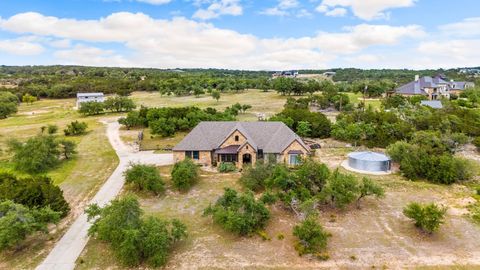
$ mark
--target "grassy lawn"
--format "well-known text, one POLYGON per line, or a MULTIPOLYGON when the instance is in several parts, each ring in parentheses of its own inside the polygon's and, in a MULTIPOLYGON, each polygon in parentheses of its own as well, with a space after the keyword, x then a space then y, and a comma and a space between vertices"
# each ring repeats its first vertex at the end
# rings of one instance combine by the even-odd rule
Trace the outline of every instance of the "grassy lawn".
MULTIPOLYGON (((347 92, 349 93, 345 93, 349 96, 351 102, 355 104, 357 104, 361 102, 363 102, 363 94, 361 93, 355 93, 347 92)), ((374 109, 379 109, 381 106, 381 100, 380 98, 370 99, 367 98, 365 101, 366 105, 367 106, 371 105, 374 109)))
MULTIPOLYGON (((368 198, 362 202, 362 209, 357 209, 354 205, 342 211, 323 207, 318 221, 332 234, 328 249, 331 258, 327 262, 298 256, 293 247, 295 240, 292 234, 292 229, 299 221, 293 214, 279 205, 271 207, 272 217, 267 226, 265 231, 271 240, 262 240, 259 236, 245 237, 234 236, 212 223, 211 219, 202 216, 203 209, 223 194, 223 187, 241 188, 238 183, 239 173, 223 174, 201 171, 201 182, 188 193, 173 192, 170 187, 165 195, 158 197, 143 194, 139 195, 142 207, 146 214, 168 219, 177 218, 183 221, 188 227, 189 237, 175 248, 165 269, 269 269, 370 268, 387 268, 441 265, 451 267, 457 264, 472 264, 477 258, 479 226, 472 223, 464 214, 466 210, 466 201, 471 195, 469 189, 460 185, 444 186, 421 182, 408 181, 398 175, 371 177, 377 182, 384 186, 387 192, 385 198, 380 200, 368 198), (409 201, 434 202, 448 205, 449 209, 446 222, 437 234, 428 236, 418 231, 402 213, 403 208, 409 201), (284 239, 280 240, 279 235, 283 235, 284 239)), ((124 269, 117 264, 108 246, 100 241, 91 240, 78 260, 77 269, 124 269)), ((169 173, 172 167, 161 167, 160 171, 169 186, 169 173)))
POLYGON ((87 122, 89 132, 85 135, 81 136, 67 137, 77 143, 78 154, 70 160, 63 162, 56 168, 47 173, 53 180, 55 184, 59 185, 64 192, 65 197, 72 209, 71 214, 63 220, 54 233, 47 235, 37 235, 28 240, 24 249, 0 253, 0 269, 18 269, 33 268, 45 257, 55 241, 60 237, 67 226, 83 209, 88 201, 96 192, 101 185, 110 175, 118 164, 118 159, 115 152, 111 147, 105 134, 105 126, 97 121, 104 116, 84 118, 73 109, 75 99, 50 100, 44 99, 29 105, 19 105, 19 111, 16 115, 0 121, 0 149, 5 150, 0 153, 0 165, 2 169, 11 171, 20 175, 24 174, 14 170, 13 166, 9 161, 9 153, 5 151, 7 140, 13 138, 24 140, 39 133, 40 127, 52 124, 59 126, 59 136, 63 136, 63 130, 67 124, 75 120, 87 122))

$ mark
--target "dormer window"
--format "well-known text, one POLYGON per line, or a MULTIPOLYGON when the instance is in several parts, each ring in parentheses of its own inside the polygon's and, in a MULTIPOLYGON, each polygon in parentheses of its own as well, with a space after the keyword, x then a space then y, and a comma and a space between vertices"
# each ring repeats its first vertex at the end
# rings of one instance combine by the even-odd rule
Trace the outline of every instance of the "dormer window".
POLYGON ((239 136, 237 134, 235 137, 235 141, 238 142, 239 140, 239 136))

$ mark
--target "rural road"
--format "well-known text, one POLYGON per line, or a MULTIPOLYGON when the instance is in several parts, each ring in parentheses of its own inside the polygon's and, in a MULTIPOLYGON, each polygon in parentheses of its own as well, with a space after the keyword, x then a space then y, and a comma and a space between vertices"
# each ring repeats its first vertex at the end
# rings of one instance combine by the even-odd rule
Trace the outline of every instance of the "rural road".
MULTIPOLYGON (((141 152, 136 152, 121 141, 119 134, 120 126, 116 119, 104 122, 107 126, 107 134, 109 141, 119 157, 119 165, 90 202, 103 206, 116 197, 121 190, 124 184, 123 172, 127 169, 130 162, 158 165, 168 165, 173 163, 173 154, 155 154, 151 151, 141 152)), ((70 270, 75 268, 75 263, 88 241, 88 230, 91 225, 87 220, 86 214, 82 213, 73 223, 64 235, 56 244, 44 261, 35 269, 40 270, 70 270)))

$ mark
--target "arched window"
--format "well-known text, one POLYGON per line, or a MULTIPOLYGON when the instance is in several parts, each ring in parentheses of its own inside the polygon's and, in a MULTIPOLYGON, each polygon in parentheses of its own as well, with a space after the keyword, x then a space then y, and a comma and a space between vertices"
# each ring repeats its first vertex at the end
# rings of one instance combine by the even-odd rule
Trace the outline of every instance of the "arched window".
POLYGON ((238 142, 239 140, 239 136, 237 134, 235 137, 235 141, 238 142))

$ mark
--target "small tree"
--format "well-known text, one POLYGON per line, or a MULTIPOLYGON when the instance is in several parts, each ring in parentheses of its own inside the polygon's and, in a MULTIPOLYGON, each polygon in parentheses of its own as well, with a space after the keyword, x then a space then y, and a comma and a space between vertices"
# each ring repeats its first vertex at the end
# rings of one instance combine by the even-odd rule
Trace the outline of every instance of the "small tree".
POLYGON ((187 191, 197 182, 199 178, 197 165, 190 159, 187 158, 183 161, 177 162, 174 166, 171 173, 172 181, 175 188, 182 191, 187 191))
POLYGON ((330 203, 335 207, 344 208, 349 204, 353 202, 358 196, 359 192, 358 181, 353 175, 345 174, 340 173, 337 168, 330 177, 321 193, 321 197, 326 201, 330 203))
POLYGON ((56 223, 60 220, 60 213, 53 211, 49 208, 36 208, 30 209, 20 204, 17 204, 11 201, 7 200, 0 202, 0 251, 12 247, 16 246, 28 236, 35 232, 41 231, 47 233, 48 231, 47 224, 56 223))
POLYGON ((73 136, 85 134, 88 127, 87 123, 83 122, 80 122, 76 120, 67 125, 67 126, 64 130, 65 137, 66 136, 73 136))
POLYGON ((260 229, 263 229, 270 217, 270 213, 262 201, 255 199, 254 195, 250 192, 240 195, 233 189, 226 188, 223 196, 218 199, 214 205, 211 205, 204 210, 204 216, 212 216, 214 221, 225 229, 242 236, 248 235, 260 229))
POLYGON ((157 195, 163 193, 165 190, 164 183, 158 171, 155 166, 150 165, 138 164, 131 164, 129 169, 124 173, 125 179, 127 184, 133 185, 136 189, 141 191, 144 190, 150 191, 157 195))
POLYGON ((56 125, 48 125, 47 128, 47 133, 51 135, 55 134, 55 132, 56 134, 58 130, 58 126, 56 125))
POLYGON ((440 225, 444 223, 445 215, 448 208, 438 206, 433 203, 427 204, 423 204, 412 202, 405 207, 403 211, 404 215, 415 221, 415 226, 421 229, 425 232, 431 234, 439 229, 440 225))
POLYGON ((357 207, 360 208, 360 203, 361 199, 367 196, 375 196, 378 198, 380 198, 384 196, 384 189, 379 185, 371 180, 370 178, 364 177, 360 185, 359 190, 359 195, 357 199, 357 207))
POLYGON ((58 141, 60 146, 61 152, 64 158, 66 159, 70 159, 72 155, 76 154, 77 153, 76 149, 76 145, 73 141, 62 139, 58 141))
POLYGON ((243 186, 253 191, 259 191, 265 188, 265 181, 271 176, 272 172, 272 166, 268 163, 261 162, 257 162, 255 166, 249 166, 245 168, 239 181, 243 184, 243 186))
POLYGON ((38 173, 45 172, 59 164, 59 158, 60 152, 58 142, 53 136, 39 135, 40 136, 33 137, 29 139, 24 143, 15 140, 11 140, 8 142, 10 150, 13 154, 12 160, 16 168, 23 171, 31 173, 38 173))
POLYGON ((299 254, 300 255, 309 254, 313 254, 321 251, 326 249, 328 241, 330 234, 324 230, 322 226, 317 223, 314 216, 308 217, 302 222, 294 227, 293 231, 293 235, 298 238, 298 242, 295 247, 299 254))
POLYGON ((217 90, 213 90, 211 93, 212 98, 216 100, 218 102, 221 97, 221 95, 219 91, 217 90))

